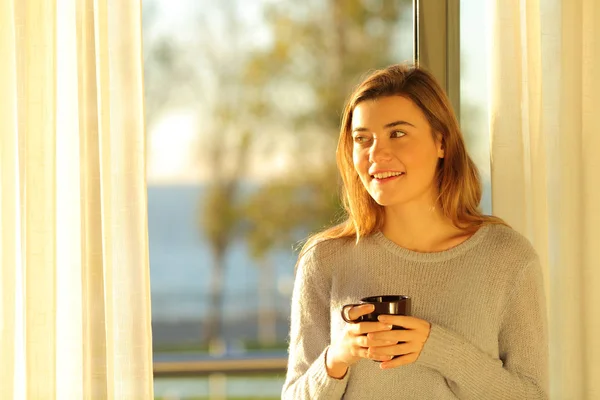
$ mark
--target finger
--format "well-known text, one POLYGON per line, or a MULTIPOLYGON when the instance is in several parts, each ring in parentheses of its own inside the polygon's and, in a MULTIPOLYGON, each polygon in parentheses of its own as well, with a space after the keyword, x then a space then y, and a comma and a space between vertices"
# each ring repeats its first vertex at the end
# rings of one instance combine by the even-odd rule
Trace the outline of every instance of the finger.
POLYGON ((423 335, 416 331, 402 330, 390 330, 386 331, 371 332, 367 334, 368 338, 374 340, 383 341, 406 342, 423 342, 422 337, 423 335))
POLYGON ((350 353, 355 357, 368 358, 368 348, 363 347, 356 345, 352 346, 351 345, 351 349, 350 353))
POLYGON ((393 357, 394 356, 384 355, 378 355, 370 354, 368 348, 356 346, 353 346, 352 350, 351 352, 353 356, 378 361, 384 362, 385 361, 390 361, 393 357))
POLYGON ((408 330, 415 330, 429 327, 429 322, 415 317, 410 316, 396 315, 386 315, 388 314, 378 316, 378 320, 385 323, 403 327, 408 330))
POLYGON ((418 353, 411 353, 400 356, 397 356, 389 361, 382 362, 380 365, 380 369, 390 369, 409 364, 414 363, 418 358, 418 353))
POLYGON ((391 361, 393 358, 393 356, 375 356, 371 355, 370 357, 367 357, 371 360, 382 362, 391 361))
POLYGON ((395 345, 398 343, 395 341, 386 341, 374 340, 370 339, 365 335, 359 335, 361 336, 356 336, 355 341, 356 344, 361 347, 375 347, 386 346, 395 345))
POLYGON ((372 332, 383 331, 388 331, 392 329, 392 325, 386 324, 379 322, 360 322, 362 323, 350 324, 348 329, 352 334, 357 335, 362 335, 367 334, 372 332))
POLYGON ((346 317, 347 315, 348 319, 353 321, 364 315, 368 314, 374 311, 374 305, 372 304, 366 304, 364 305, 363 305, 352 307, 346 312, 346 317))
POLYGON ((381 356, 400 356, 420 351, 420 346, 414 343, 402 343, 388 346, 378 347, 369 347, 368 352, 370 355, 381 356))

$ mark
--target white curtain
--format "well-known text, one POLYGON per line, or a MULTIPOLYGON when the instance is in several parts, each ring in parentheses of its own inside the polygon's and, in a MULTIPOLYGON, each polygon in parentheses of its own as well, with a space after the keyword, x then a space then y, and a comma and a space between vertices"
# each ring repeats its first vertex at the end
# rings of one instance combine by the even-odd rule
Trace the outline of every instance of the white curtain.
POLYGON ((531 240, 539 253, 545 267, 549 313, 551 399, 600 400, 600 2, 596 0, 496 0, 492 41, 493 47, 491 89, 492 169, 493 210, 531 240))
POLYGON ((0 307, 0 399, 153 399, 145 166, 145 146, 142 74, 140 0, 0 0, 0 307))

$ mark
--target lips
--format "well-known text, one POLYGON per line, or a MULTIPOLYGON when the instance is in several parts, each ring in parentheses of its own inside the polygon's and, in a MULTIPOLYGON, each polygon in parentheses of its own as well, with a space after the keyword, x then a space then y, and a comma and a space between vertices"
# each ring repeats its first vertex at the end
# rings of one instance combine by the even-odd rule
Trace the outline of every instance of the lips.
POLYGON ((402 173, 394 175, 390 175, 383 177, 371 176, 372 180, 376 183, 384 183, 400 179, 404 176, 405 176, 405 173, 402 173))
POLYGON ((374 172, 374 173, 370 175, 372 179, 386 179, 388 178, 400 176, 405 174, 404 172, 400 171, 386 171, 384 172, 374 172))

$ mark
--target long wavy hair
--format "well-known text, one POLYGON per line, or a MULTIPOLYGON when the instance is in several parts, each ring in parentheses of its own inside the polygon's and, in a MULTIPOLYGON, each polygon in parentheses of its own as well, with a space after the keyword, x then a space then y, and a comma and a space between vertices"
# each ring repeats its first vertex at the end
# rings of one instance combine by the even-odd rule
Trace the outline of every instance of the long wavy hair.
POLYGON ((324 240, 340 238, 353 238, 358 241, 382 228, 384 220, 384 207, 376 203, 367 191, 353 165, 353 144, 351 130, 353 111, 358 104, 364 101, 390 96, 401 96, 411 100, 424 114, 432 129, 432 135, 441 134, 444 158, 439 159, 436 174, 438 193, 436 204, 456 227, 473 231, 485 224, 507 224, 500 218, 483 214, 479 207, 482 191, 478 170, 467 153, 463 138, 455 114, 445 93, 432 74, 420 67, 405 65, 393 65, 384 69, 375 71, 368 76, 358 85, 350 96, 344 108, 336 154, 337 164, 343 182, 341 197, 345 212, 345 220, 341 223, 309 237, 302 249, 300 257, 313 246, 324 240))

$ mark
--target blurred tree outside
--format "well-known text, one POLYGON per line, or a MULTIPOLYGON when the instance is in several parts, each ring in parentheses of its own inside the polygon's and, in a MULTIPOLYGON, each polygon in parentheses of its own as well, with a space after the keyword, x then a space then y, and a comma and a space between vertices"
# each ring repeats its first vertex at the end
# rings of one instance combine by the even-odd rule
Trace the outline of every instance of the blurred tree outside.
POLYGON ((205 41, 202 54, 208 68, 212 73, 212 85, 218 90, 218 95, 206 101, 212 120, 212 131, 210 143, 203 146, 204 156, 209 158, 209 165, 211 169, 211 181, 203 203, 199 205, 199 224, 209 242, 212 254, 212 269, 209 289, 208 318, 204 321, 203 338, 209 345, 212 352, 220 352, 224 349, 221 341, 225 267, 225 258, 234 240, 240 237, 243 219, 240 204, 243 198, 244 171, 248 168, 249 154, 254 137, 255 123, 262 115, 262 108, 260 99, 254 96, 252 83, 245 83, 242 79, 244 72, 244 56, 243 33, 234 1, 221 1, 215 10, 220 16, 222 22, 226 29, 221 29, 217 36, 210 28, 206 20, 198 24, 205 41))
MULTIPOLYGON (((262 83, 263 95, 273 91, 275 102, 267 103, 279 118, 281 126, 288 125, 290 130, 283 133, 295 142, 294 169, 279 179, 272 180, 247 199, 244 212, 249 226, 247 238, 253 256, 260 261, 263 269, 259 280, 263 297, 259 330, 259 338, 266 342, 273 341, 274 323, 269 305, 274 301, 266 291, 275 286, 272 266, 268 258, 271 251, 276 248, 290 250, 293 244, 308 234, 340 221, 343 215, 339 196, 338 175, 335 163, 335 147, 339 131, 340 118, 345 100, 352 88, 367 71, 399 62, 397 48, 401 42, 412 44, 412 25, 402 28, 402 24, 410 23, 412 18, 412 2, 360 1, 329 0, 318 2, 286 2, 273 4, 265 8, 265 20, 273 39, 271 46, 251 55, 248 65, 246 81, 262 83), (287 107, 280 103, 280 97, 292 97, 291 104, 287 107), (297 99, 298 94, 306 97, 297 99), (400 32, 407 32, 403 38, 400 32)), ((281 140, 278 135, 273 135, 263 140, 274 142, 281 140)))
MULTIPOLYGON (((153 116, 173 102, 195 101, 198 105, 199 128, 211 138, 202 144, 197 156, 209 161, 211 181, 208 192, 199 206, 199 225, 209 242, 213 257, 209 298, 209 318, 204 322, 203 337, 207 342, 220 338, 225 255, 235 239, 244 238, 261 269, 259 283, 260 303, 259 330, 261 341, 268 343, 277 339, 274 334, 273 289, 276 285, 270 253, 276 249, 291 250, 293 245, 308 234, 340 221, 341 214, 338 179, 335 163, 335 148, 344 101, 353 87, 367 71, 410 59, 407 55, 412 54, 412 1, 352 0, 328 0, 265 2, 261 18, 266 40, 260 43, 249 43, 246 20, 239 2, 228 0, 213 6, 210 17, 200 9, 194 14, 197 23, 185 42, 166 37, 155 38, 145 49, 147 112, 153 116), (252 190, 245 188, 255 159, 275 160, 286 150, 287 166, 280 169, 274 160, 271 177, 252 190)), ((146 22, 151 23, 152 16, 148 14, 146 22)))
MULTIPOLYGON (((207 192, 198 208, 198 221, 210 246, 212 260, 208 299, 208 316, 203 323, 202 338, 212 351, 221 352, 223 296, 226 255, 233 241, 240 236, 241 217, 238 206, 252 138, 252 119, 260 114, 259 102, 252 98, 248 86, 241 83, 244 53, 242 44, 243 32, 239 31, 238 15, 234 1, 221 1, 213 7, 211 17, 218 16, 224 29, 215 29, 206 14, 199 14, 192 41, 183 41, 167 35, 149 40, 146 51, 146 100, 150 124, 160 111, 169 106, 190 102, 197 104, 199 119, 211 117, 200 125, 199 129, 209 132, 210 139, 197 153, 206 160, 210 170, 210 180, 207 192), (255 107, 245 107, 249 100, 255 107), (201 67, 197 66, 200 58, 201 67), (210 95, 215 92, 219 95, 210 95)), ((152 24, 157 10, 151 5, 147 9, 145 23, 152 24)))

